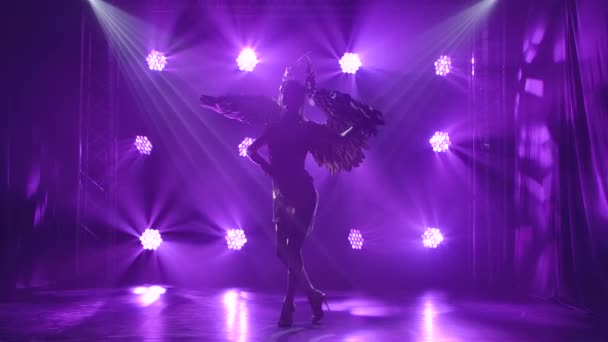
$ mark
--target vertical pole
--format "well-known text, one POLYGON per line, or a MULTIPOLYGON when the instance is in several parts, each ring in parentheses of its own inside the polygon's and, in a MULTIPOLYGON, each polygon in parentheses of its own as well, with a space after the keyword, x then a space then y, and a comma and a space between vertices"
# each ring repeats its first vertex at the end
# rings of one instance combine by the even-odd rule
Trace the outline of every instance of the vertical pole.
MULTIPOLYGON (((476 142, 476 120, 477 120, 475 111, 476 99, 476 87, 475 76, 473 71, 476 66, 472 64, 471 67, 471 73, 469 73, 469 90, 470 94, 469 99, 469 119, 473 126, 471 143, 472 153, 472 158, 469 166, 470 168, 469 183, 471 190, 470 224, 469 233, 470 231, 469 250, 469 260, 470 274, 473 280, 477 280, 476 265, 475 267, 476 253, 476 183, 476 142)), ((476 43, 477 37, 475 37, 472 42, 471 53, 471 58, 476 58, 476 43)))
POLYGON ((82 7, 81 22, 80 63, 79 80, 79 95, 78 118, 78 146, 77 169, 77 176, 76 213, 74 229, 74 247, 73 256, 74 260, 73 267, 73 273, 78 276, 79 272, 78 254, 80 245, 80 236, 79 232, 82 218, 82 213, 83 181, 83 155, 84 133, 84 120, 85 112, 84 89, 85 57, 85 6, 82 7))

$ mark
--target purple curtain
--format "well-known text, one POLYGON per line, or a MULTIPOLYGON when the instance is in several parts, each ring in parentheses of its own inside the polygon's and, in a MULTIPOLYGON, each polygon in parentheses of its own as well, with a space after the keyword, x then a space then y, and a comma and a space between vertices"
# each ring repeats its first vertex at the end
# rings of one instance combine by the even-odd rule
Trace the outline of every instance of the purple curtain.
POLYGON ((516 96, 515 115, 518 132, 517 142, 516 197, 518 218, 515 233, 515 265, 520 284, 536 296, 559 299, 588 309, 601 310, 608 296, 608 150, 608 60, 608 11, 601 0, 543 1, 531 6, 522 44, 522 62, 518 72, 519 90, 516 96))

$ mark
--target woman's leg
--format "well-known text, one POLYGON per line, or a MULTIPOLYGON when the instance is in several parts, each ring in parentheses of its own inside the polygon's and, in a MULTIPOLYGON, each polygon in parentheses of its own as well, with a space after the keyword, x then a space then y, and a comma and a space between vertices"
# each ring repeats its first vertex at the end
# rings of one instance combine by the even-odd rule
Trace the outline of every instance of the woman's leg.
MULTIPOLYGON (((289 270, 288 251, 288 231, 285 225, 280 221, 276 223, 276 254, 286 267, 289 270)), ((295 308, 294 303, 295 295, 295 291, 290 289, 290 276, 288 276, 288 285, 278 324, 280 327, 286 327, 291 326, 293 312, 295 308)), ((292 273, 288 271, 288 275, 292 273)))
POLYGON ((298 286, 302 286, 310 303, 313 314, 313 323, 318 323, 324 315, 322 304, 325 300, 325 294, 315 289, 309 279, 305 270, 301 253, 302 247, 306 234, 302 234, 288 239, 288 245, 290 270, 289 277, 287 295, 290 298, 294 298, 296 289, 298 286))
POLYGON ((299 234, 294 225, 289 225, 288 221, 284 220, 276 223, 276 254, 288 269, 288 281, 285 298, 285 302, 293 302, 298 287, 303 288, 307 294, 314 289, 305 270, 301 252, 305 238, 305 234, 299 234))
POLYGON ((305 234, 293 234, 288 240, 287 249, 288 253, 289 273, 289 285, 288 287, 294 294, 297 287, 302 287, 307 292, 314 288, 313 287, 306 272, 303 262, 302 253, 302 249, 305 238, 305 234))
POLYGON ((291 279, 292 286, 301 286, 308 295, 314 289, 305 269, 302 256, 302 251, 304 242, 313 225, 316 214, 317 202, 317 192, 311 184, 311 187, 302 193, 307 193, 306 199, 302 204, 298 206, 294 215, 290 232, 287 247, 289 255, 290 271, 293 275, 291 279))
POLYGON ((297 284, 295 281, 299 278, 297 268, 294 264, 294 258, 293 258, 290 244, 294 240, 290 233, 293 229, 286 220, 283 220, 276 223, 276 251, 277 255, 287 268, 288 270, 288 284, 285 298, 285 302, 292 302, 294 301, 297 284))
POLYGON ((275 244, 276 242, 276 255, 287 268, 288 266, 288 254, 287 250, 288 238, 288 232, 284 224, 278 221, 275 225, 276 239, 275 244))

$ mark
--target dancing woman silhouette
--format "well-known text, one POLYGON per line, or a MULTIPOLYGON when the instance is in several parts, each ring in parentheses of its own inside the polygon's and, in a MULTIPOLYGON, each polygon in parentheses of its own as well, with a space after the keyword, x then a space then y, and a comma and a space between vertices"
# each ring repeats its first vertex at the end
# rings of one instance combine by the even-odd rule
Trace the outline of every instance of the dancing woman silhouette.
POLYGON ((253 124, 265 124, 266 128, 263 134, 251 144, 247 151, 249 158, 263 169, 273 179, 273 220, 276 231, 276 253, 288 270, 288 284, 278 324, 282 327, 292 326, 295 308, 294 301, 297 287, 304 289, 313 312, 312 323, 317 324, 324 315, 322 306, 326 299, 326 295, 314 288, 305 270, 301 253, 304 242, 313 227, 318 200, 318 196, 312 178, 305 168, 305 159, 309 151, 320 166, 326 166, 332 174, 358 166, 364 159, 363 149, 367 147, 366 140, 377 132, 377 126, 383 124, 383 118, 380 112, 360 103, 344 93, 316 88, 310 61, 306 55, 293 66, 287 67, 281 84, 279 97, 277 101, 262 96, 223 96, 219 97, 201 96, 201 104, 227 117, 253 124), (305 120, 303 111, 307 96, 327 114, 327 123, 321 124, 305 120), (290 78, 293 67, 306 63, 306 78, 304 85, 290 78), (269 160, 265 160, 257 151, 264 145, 268 146, 269 160))

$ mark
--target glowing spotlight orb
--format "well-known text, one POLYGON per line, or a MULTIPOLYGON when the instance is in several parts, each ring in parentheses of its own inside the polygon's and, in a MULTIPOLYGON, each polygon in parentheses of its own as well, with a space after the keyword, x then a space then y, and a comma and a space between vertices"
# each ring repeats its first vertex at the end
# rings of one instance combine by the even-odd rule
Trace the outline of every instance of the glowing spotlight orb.
POLYGON ((135 146, 141 155, 142 154, 150 155, 153 147, 151 143, 147 137, 145 136, 141 136, 137 135, 135 140, 134 143, 135 146))
POLYGON ((155 229, 147 228, 142 234, 140 237, 140 240, 144 249, 149 250, 155 250, 159 247, 163 240, 162 239, 159 231, 155 229))
POLYGON ((355 229, 351 229, 349 235, 348 234, 348 239, 351 245, 352 249, 356 249, 358 250, 362 249, 362 247, 364 240, 360 231, 361 230, 355 229))
POLYGON ((449 136, 447 132, 442 132, 438 131, 430 138, 429 142, 435 152, 447 152, 451 143, 449 136))
POLYGON ((167 65, 167 61, 166 57, 164 53, 156 50, 152 50, 148 55, 146 59, 147 62, 150 70, 157 71, 162 71, 165 67, 167 65))
POLYGON ((357 71, 361 66, 362 65, 358 55, 355 53, 345 53, 341 59, 340 58, 339 63, 341 67, 343 73, 346 73, 355 74, 357 71))
POLYGON ((259 62, 255 53, 251 48, 244 48, 239 55, 236 60, 239 70, 244 71, 251 72, 259 62))
POLYGON ((451 72, 452 68, 451 59, 449 56, 443 55, 441 55, 434 64, 435 65, 435 69, 436 75, 442 76, 446 76, 447 74, 451 72))
POLYGON ((444 238, 442 234, 438 228, 429 228, 431 227, 427 228, 422 236, 423 246, 429 248, 437 248, 439 244, 443 241, 444 238))
POLYGON ((227 231, 226 236, 227 245, 229 249, 236 250, 240 250, 244 246, 247 241, 247 239, 243 230, 241 229, 231 229, 227 231))
POLYGON ((252 138, 248 137, 246 137, 238 146, 240 156, 245 157, 247 156, 247 150, 254 140, 252 138))

